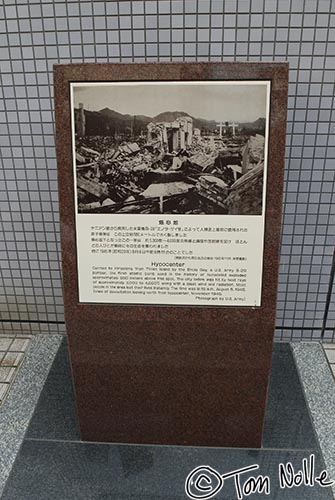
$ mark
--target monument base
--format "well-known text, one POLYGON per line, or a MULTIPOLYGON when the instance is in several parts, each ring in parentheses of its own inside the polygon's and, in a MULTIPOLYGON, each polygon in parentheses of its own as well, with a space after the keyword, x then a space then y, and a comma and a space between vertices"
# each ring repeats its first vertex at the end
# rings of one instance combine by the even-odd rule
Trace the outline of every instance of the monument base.
MULTIPOLYGON (((318 473, 325 468, 299 379, 289 344, 275 344, 272 364, 268 403, 266 410, 262 449, 254 449, 122 445, 80 442, 76 410, 65 338, 47 378, 42 393, 2 495, 2 500, 43 500, 50 498, 97 500, 104 498, 143 498, 155 500, 162 497, 177 499, 186 498, 185 489, 187 476, 197 467, 207 465, 222 475, 257 463, 260 469, 240 476, 241 484, 259 474, 270 477, 271 493, 269 498, 279 500, 332 500, 331 488, 310 487, 302 483, 299 487, 280 489, 278 476, 279 464, 291 463, 297 473, 302 467, 302 460, 309 460, 310 454, 315 454, 315 472, 318 473)), ((225 481, 223 489, 216 498, 237 498, 234 479, 230 478, 225 481)), ((113 401, 107 400, 106 405, 113 405, 113 401)), ((95 428, 101 424, 96 420, 95 428)), ((136 408, 132 417, 136 418, 136 408)), ((320 416, 324 409, 320 408, 320 416)))
POLYGON ((272 350, 272 341, 265 342, 265 335, 252 342, 241 330, 238 340, 233 332, 223 331, 221 324, 208 323, 206 331, 203 325, 161 323, 158 329, 155 324, 121 323, 111 323, 107 333, 104 324, 94 323, 94 336, 86 321, 69 329, 69 340, 82 440, 127 443, 214 446, 259 447, 261 443, 272 350))

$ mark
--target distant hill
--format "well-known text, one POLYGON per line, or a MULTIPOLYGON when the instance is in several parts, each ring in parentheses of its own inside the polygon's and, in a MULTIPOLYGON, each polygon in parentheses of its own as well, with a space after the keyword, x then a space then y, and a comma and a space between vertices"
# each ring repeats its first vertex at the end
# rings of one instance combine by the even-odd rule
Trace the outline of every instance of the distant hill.
MULTIPOLYGON (((91 111, 85 110, 86 126, 86 134, 91 136, 96 135, 114 135, 115 133, 124 134, 132 133, 138 135, 147 131, 147 124, 151 122, 159 123, 162 122, 172 122, 183 116, 190 116, 193 121, 193 126, 200 129, 203 133, 213 133, 217 128, 217 121, 209 120, 194 117, 183 111, 169 111, 163 112, 153 117, 142 115, 137 115, 133 116, 128 114, 122 114, 107 107, 97 111, 91 111)), ((264 135, 265 127, 265 118, 261 118, 251 123, 241 123, 240 128, 243 132, 253 134, 260 133, 264 135)))
POLYGON ((108 108, 107 107, 99 111, 99 113, 107 118, 107 119, 114 120, 126 121, 127 119, 131 118, 130 115, 124 115, 108 108))
POLYGON ((151 119, 153 118, 143 115, 138 115, 132 116, 134 115, 124 114, 124 115, 108 108, 103 109, 98 112, 110 120, 118 120, 127 122, 131 122, 135 117, 135 120, 138 120, 142 122, 148 123, 153 120, 151 119))
POLYGON ((152 119, 155 123, 164 122, 172 122, 178 118, 185 116, 190 116, 190 115, 184 112, 180 111, 167 111, 161 113, 157 115, 152 119))
POLYGON ((243 133, 255 135, 256 133, 258 134, 265 135, 265 130, 266 122, 265 118, 258 118, 256 121, 247 123, 239 123, 240 131, 243 133))
POLYGON ((153 118, 154 123, 165 122, 171 122, 181 117, 185 116, 189 116, 192 118, 194 127, 204 131, 213 132, 217 127, 216 122, 194 117, 185 112, 179 111, 168 111, 159 114, 153 118))
POLYGON ((124 115, 108 108, 105 108, 99 111, 91 111, 85 110, 86 130, 86 134, 90 136, 99 135, 105 135, 107 136, 116 134, 123 134, 132 133, 136 135, 141 133, 141 131, 146 132, 148 123, 153 120, 151 117, 141 116, 134 116, 127 114, 124 115))
POLYGON ((97 135, 111 135, 109 128, 109 121, 105 116, 98 112, 85 110, 86 131, 86 135, 92 136, 97 135))

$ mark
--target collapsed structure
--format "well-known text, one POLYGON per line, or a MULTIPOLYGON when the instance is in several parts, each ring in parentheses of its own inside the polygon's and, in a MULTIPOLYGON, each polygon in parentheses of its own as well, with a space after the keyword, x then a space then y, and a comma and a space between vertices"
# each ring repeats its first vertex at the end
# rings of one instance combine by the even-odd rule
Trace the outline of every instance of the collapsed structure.
POLYGON ((77 133, 76 142, 76 161, 78 208, 80 213, 149 213, 194 214, 262 214, 262 204, 264 157, 264 135, 246 136, 235 132, 237 128, 234 123, 234 134, 225 134, 221 126, 220 133, 206 135, 199 129, 193 127, 193 119, 188 116, 183 116, 171 122, 148 123, 146 138, 143 134, 130 140, 117 142, 114 137, 84 137, 78 133, 85 127, 80 108, 76 118, 77 133))
POLYGON ((148 144, 151 145, 156 144, 158 140, 162 147, 166 148, 169 153, 177 152, 181 149, 184 149, 192 145, 193 125, 192 117, 184 116, 170 123, 169 122, 157 123, 150 123, 147 125, 148 131, 148 144))

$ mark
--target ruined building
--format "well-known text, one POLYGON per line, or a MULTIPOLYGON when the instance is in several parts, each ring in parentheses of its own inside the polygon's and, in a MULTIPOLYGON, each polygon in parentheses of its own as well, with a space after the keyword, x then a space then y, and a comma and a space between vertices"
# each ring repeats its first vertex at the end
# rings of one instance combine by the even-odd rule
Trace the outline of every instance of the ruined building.
POLYGON ((170 153, 179 151, 180 149, 184 149, 192 144, 193 124, 192 118, 187 116, 183 116, 172 122, 153 123, 153 121, 147 125, 148 130, 147 139, 148 144, 155 144, 163 146, 166 150, 166 151, 170 153))

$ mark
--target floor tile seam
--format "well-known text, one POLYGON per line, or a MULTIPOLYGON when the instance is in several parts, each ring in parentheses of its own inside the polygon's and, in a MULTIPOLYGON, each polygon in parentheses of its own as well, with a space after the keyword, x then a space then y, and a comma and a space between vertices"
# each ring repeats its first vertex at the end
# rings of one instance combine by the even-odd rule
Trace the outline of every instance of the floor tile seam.
POLYGON ((271 447, 257 448, 231 447, 215 447, 197 446, 177 445, 155 444, 129 443, 105 442, 86 441, 69 439, 61 439, 39 438, 30 438, 28 437, 23 440, 25 441, 49 443, 67 443, 71 444, 94 445, 121 446, 151 447, 158 448, 162 447, 173 448, 193 448, 211 450, 209 449, 222 450, 227 450, 231 451, 238 450, 256 451, 259 452, 263 451, 270 452, 278 451, 283 452, 308 452, 312 453, 321 451, 315 448, 275 448, 271 447))
MULTIPOLYGON (((335 369, 335 360, 334 362, 330 361, 329 357, 328 356, 327 351, 322 344, 322 347, 326 360, 327 363, 334 378, 334 382, 335 380, 335 374, 332 369, 333 366, 335 369)), ((333 348, 332 351, 334 351, 333 348)))

